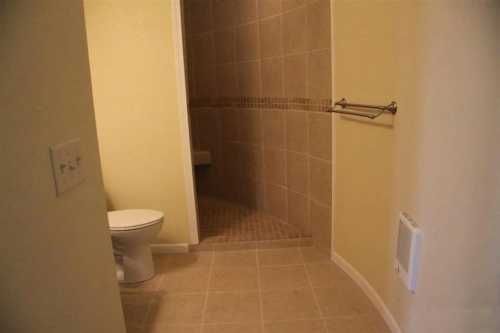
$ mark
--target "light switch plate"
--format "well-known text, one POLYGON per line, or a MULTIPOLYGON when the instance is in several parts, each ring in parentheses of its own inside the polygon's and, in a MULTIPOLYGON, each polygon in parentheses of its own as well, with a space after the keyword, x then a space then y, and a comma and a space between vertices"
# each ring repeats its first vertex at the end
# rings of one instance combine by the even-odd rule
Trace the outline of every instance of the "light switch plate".
POLYGON ((57 196, 61 196, 65 192, 74 187, 82 183, 85 179, 83 167, 83 160, 81 150, 80 139, 78 138, 73 140, 50 147, 50 153, 53 172, 57 196))

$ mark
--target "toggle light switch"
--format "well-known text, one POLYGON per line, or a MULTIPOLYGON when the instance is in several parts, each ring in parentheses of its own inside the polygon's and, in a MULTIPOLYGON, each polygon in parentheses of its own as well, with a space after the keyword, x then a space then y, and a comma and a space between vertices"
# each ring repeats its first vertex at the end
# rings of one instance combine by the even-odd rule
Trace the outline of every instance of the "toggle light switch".
POLYGON ((85 179, 83 168, 83 159, 81 153, 80 139, 78 138, 73 140, 50 147, 50 153, 53 172, 57 196, 61 196, 66 191, 82 183, 85 179))

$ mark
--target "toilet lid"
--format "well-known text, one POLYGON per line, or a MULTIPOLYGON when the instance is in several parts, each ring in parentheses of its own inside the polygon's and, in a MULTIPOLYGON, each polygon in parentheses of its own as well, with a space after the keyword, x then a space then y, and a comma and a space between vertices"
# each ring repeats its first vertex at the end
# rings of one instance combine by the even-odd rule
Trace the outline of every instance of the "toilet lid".
POLYGON ((154 224, 162 222, 164 216, 162 212, 153 210, 139 209, 130 209, 126 210, 117 210, 108 212, 108 220, 109 226, 111 230, 131 230, 145 227, 154 224))

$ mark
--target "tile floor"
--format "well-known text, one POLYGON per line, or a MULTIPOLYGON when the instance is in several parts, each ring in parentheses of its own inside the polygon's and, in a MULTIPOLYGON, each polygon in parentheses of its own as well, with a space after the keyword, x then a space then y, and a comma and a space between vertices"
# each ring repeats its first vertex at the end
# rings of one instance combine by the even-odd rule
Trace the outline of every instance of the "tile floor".
POLYGON ((121 294, 128 333, 216 333, 385 333, 389 332, 382 319, 362 292, 335 264, 312 247, 290 247, 274 249, 258 249, 234 251, 202 251, 183 254, 154 256, 157 273, 154 279, 142 284, 121 286, 121 294))
POLYGON ((300 231, 292 225, 284 223, 268 214, 217 198, 202 196, 198 197, 198 205, 200 221, 201 244, 212 243, 219 243, 230 242, 275 240, 301 238, 300 231))

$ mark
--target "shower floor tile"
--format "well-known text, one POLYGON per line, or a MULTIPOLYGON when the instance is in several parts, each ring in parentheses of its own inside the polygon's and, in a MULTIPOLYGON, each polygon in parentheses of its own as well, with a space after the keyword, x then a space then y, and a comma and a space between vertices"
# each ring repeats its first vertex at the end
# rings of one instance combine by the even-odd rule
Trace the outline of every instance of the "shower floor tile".
POLYGON ((210 197, 199 197, 198 202, 201 243, 253 242, 258 241, 277 240, 296 239, 301 237, 300 231, 291 225, 284 223, 277 219, 269 215, 250 208, 221 199, 210 197))

